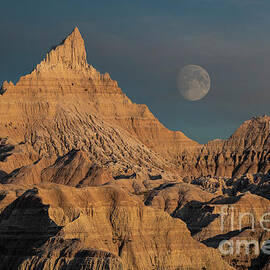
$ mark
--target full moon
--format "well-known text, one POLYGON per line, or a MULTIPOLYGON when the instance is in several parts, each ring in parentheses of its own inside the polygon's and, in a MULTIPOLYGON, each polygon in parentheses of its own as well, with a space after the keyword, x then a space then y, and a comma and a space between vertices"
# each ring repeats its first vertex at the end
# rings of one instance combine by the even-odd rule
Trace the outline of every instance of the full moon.
POLYGON ((210 77, 206 70, 203 68, 199 66, 195 65, 186 65, 180 72, 178 78, 178 88, 182 96, 186 99, 190 101, 196 101, 201 99, 206 96, 210 89, 211 82, 210 77))

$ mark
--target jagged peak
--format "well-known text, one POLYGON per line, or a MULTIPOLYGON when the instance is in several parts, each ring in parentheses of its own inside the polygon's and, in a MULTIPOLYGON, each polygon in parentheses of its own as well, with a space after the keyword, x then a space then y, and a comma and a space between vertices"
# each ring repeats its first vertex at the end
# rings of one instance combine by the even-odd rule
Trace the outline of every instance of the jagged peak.
POLYGON ((0 87, 0 95, 3 95, 11 85, 11 87, 14 86, 13 82, 9 81, 11 82, 5 81, 4 81, 0 87))
POLYGON ((266 115, 255 116, 250 119, 245 121, 245 122, 242 123, 239 128, 244 128, 249 126, 253 127, 257 125, 258 124, 270 123, 270 116, 269 116, 265 114, 266 115))
POLYGON ((230 145, 232 142, 235 146, 236 144, 237 149, 241 148, 245 148, 246 149, 252 147, 260 151, 263 149, 269 148, 269 143, 270 121, 270 117, 266 115, 262 115, 264 116, 260 116, 254 117, 244 122, 243 123, 231 136, 227 141, 230 145))
POLYGON ((265 114, 266 115, 256 116, 258 117, 254 117, 249 121, 254 121, 265 122, 270 121, 270 116, 269 116, 265 114))
POLYGON ((61 45, 65 45, 66 41, 69 41, 74 42, 75 47, 77 45, 79 45, 80 47, 81 43, 84 45, 84 41, 80 32, 77 26, 73 29, 73 30, 61 43, 54 47, 56 48, 61 45))
POLYGON ((71 34, 70 35, 80 36, 78 37, 82 38, 81 34, 77 26, 75 26, 71 34))
POLYGON ((2 87, 0 84, 0 96, 12 88, 17 87, 24 87, 29 83, 26 81, 31 81, 31 87, 33 87, 33 82, 38 85, 38 81, 50 80, 57 80, 60 78, 61 80, 83 78, 87 84, 90 80, 92 84, 99 86, 100 84, 106 84, 106 87, 116 88, 118 93, 120 91, 117 82, 111 79, 110 75, 108 73, 102 74, 100 72, 87 62, 86 51, 84 41, 78 27, 75 27, 71 33, 56 46, 52 47, 50 51, 47 53, 45 58, 33 69, 31 73, 21 77, 15 86, 12 82, 3 81, 2 87))
POLYGON ((53 47, 47 55, 45 59, 37 66, 36 71, 40 72, 43 70, 60 70, 68 68, 68 69, 81 70, 86 68, 89 66, 87 62, 85 46, 84 41, 78 27, 75 27, 73 31, 58 45, 53 47))

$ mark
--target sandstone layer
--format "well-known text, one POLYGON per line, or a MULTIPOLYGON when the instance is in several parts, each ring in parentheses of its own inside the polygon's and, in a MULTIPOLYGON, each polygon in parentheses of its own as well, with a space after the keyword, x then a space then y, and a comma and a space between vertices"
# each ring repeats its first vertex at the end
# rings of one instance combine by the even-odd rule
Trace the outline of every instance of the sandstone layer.
MULTIPOLYGON (((4 82, 2 88, 3 93, 0 99, 1 103, 0 114, 1 119, 0 126, 0 134, 3 139, 8 138, 8 142, 16 148, 12 151, 17 157, 9 156, 6 166, 3 165, 3 170, 9 172, 24 165, 28 165, 44 156, 48 158, 55 158, 64 155, 73 149, 84 149, 87 153, 91 146, 89 141, 91 138, 93 144, 100 139, 96 121, 100 123, 103 130, 108 124, 111 128, 108 135, 115 133, 113 129, 119 129, 118 133, 128 134, 130 141, 132 136, 137 144, 138 140, 149 149, 159 153, 163 153, 162 157, 167 158, 186 148, 195 147, 200 145, 186 137, 183 133, 169 131, 157 120, 145 105, 138 105, 131 102, 118 86, 117 82, 112 80, 108 73, 102 75, 92 66, 87 64, 84 42, 79 31, 76 27, 73 32, 61 44, 50 51, 42 62, 35 68, 31 74, 21 77, 17 84, 4 82), (94 133, 89 135, 89 125, 94 133), (24 154, 28 152, 28 158, 24 154)), ((110 143, 122 148, 128 143, 122 137, 110 143)), ((105 152, 106 159, 110 154, 105 152)), ((110 139, 104 139, 104 144, 110 139)))
MULTIPOLYGON (((117 82, 111 79, 109 73, 101 74, 92 66, 87 63, 84 41, 77 27, 69 36, 49 52, 44 60, 28 75, 21 77, 15 86, 12 82, 3 82, 2 89, 0 116, 0 137, 3 142, 0 149, 3 163, 0 168, 4 173, 9 173, 24 166, 28 166, 42 159, 46 160, 41 166, 40 170, 54 163, 56 159, 67 154, 73 150, 84 150, 88 156, 91 152, 98 153, 99 158, 98 162, 107 163, 108 159, 120 161, 130 154, 124 154, 126 145, 133 139, 151 154, 140 153, 141 159, 150 159, 148 167, 151 167, 153 156, 158 155, 162 160, 159 164, 159 168, 167 169, 169 162, 171 171, 173 166, 182 176, 232 176, 247 173, 267 172, 270 168, 269 135, 269 117, 255 118, 246 122, 227 140, 210 142, 206 145, 201 145, 191 140, 179 131, 175 132, 166 129, 153 115, 146 106, 133 103, 120 89, 117 82), (112 145, 116 145, 120 153, 116 156, 117 151, 110 149, 112 145), (114 134, 122 138, 110 138, 114 134)), ((132 165, 138 164, 136 157, 132 165)))
MULTIPOLYGON (((141 201, 118 188, 111 187, 87 188, 78 189, 55 184, 38 186, 28 189, 21 195, 16 198, 11 203, 9 197, 9 204, 2 212, 0 218, 0 236, 2 245, 1 254, 2 265, 14 269, 75 269, 71 267, 78 262, 82 267, 77 269, 138 269, 142 270, 155 269, 231 269, 222 259, 218 252, 199 243, 191 237, 184 223, 180 220, 174 219, 164 212, 143 205, 141 201), (205 255, 198 258, 202 252, 205 255)), ((5 197, 0 204, 5 203, 5 197)), ((9 196, 7 190, 5 196, 9 196)))
POLYGON ((1 269, 94 269, 122 270, 239 269, 268 269, 270 258, 261 254, 247 257, 242 255, 221 256, 218 246, 222 240, 253 239, 261 242, 270 236, 256 224, 255 234, 250 227, 250 219, 243 220, 243 229, 232 228, 229 217, 224 220, 224 229, 220 232, 222 206, 235 210, 237 214, 250 211, 257 221, 270 206, 270 117, 266 116, 254 118, 243 123, 228 140, 214 140, 203 146, 188 138, 181 132, 170 131, 159 122, 145 105, 135 104, 125 95, 108 73, 102 74, 87 62, 84 41, 77 27, 71 34, 48 53, 43 61, 29 74, 20 78, 16 84, 4 82, 0 91, 0 247, 1 269))

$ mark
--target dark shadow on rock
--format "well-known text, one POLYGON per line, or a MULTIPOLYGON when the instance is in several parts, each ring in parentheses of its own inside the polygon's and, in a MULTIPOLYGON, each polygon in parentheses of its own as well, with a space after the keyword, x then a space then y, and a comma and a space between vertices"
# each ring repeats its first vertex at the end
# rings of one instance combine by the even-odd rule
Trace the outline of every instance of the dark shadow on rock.
POLYGON ((0 269, 18 269, 21 263, 26 259, 36 254, 36 249, 40 247, 50 238, 56 235, 61 228, 51 220, 48 214, 49 205, 44 205, 38 195, 38 190, 34 188, 35 189, 28 190, 3 210, 0 216, 0 255, 1 265, 0 269))
POLYGON ((10 178, 15 178, 19 174, 21 170, 25 168, 25 166, 19 168, 17 168, 11 172, 12 173, 7 174, 1 178, 0 176, 0 183, 3 184, 7 184, 10 178))
POLYGON ((0 144, 0 162, 2 162, 6 161, 6 158, 11 155, 12 155, 12 150, 14 150, 15 146, 7 144, 0 144))
POLYGON ((0 201, 1 201, 5 198, 7 194, 6 191, 0 191, 0 201))
MULTIPOLYGON (((249 268, 247 269, 250 270, 260 270, 264 267, 268 266, 269 267, 270 261, 270 256, 263 253, 261 249, 259 256, 258 257, 251 260, 251 264, 249 268)), ((269 269, 270 268, 265 268, 265 269, 269 269)))
POLYGON ((206 227, 211 223, 217 218, 221 215, 217 214, 213 214, 214 207, 209 206, 205 203, 197 201, 191 201, 186 204, 179 210, 175 211, 172 215, 172 217, 181 219, 181 220, 185 222, 192 235, 194 235, 202 230, 202 228, 206 227))
POLYGON ((211 238, 205 239, 207 240, 202 241, 202 243, 209 247, 216 248, 218 248, 220 242, 224 240, 229 240, 233 237, 237 236, 238 235, 244 231, 248 229, 250 229, 250 227, 245 227, 241 230, 236 230, 228 232, 229 233, 221 234, 217 235, 211 238))
POLYGON ((52 166, 58 165, 59 163, 61 164, 62 162, 65 167, 67 165, 75 158, 76 154, 80 151, 76 149, 73 149, 66 154, 62 156, 58 157, 52 166))
POLYGON ((148 174, 150 180, 161 180, 162 179, 162 175, 158 174, 159 175, 152 175, 148 174))
POLYGON ((158 187, 154 189, 156 190, 162 190, 167 188, 172 187, 176 185, 176 183, 165 183, 163 184, 162 184, 158 187))
POLYGON ((1 170, 0 171, 0 182, 1 184, 1 180, 7 176, 8 175, 5 171, 1 170))
POLYGON ((209 203, 213 204, 217 204, 226 205, 237 203, 241 198, 245 194, 241 194, 237 196, 223 197, 223 196, 216 198, 212 199, 209 203))
POLYGON ((122 174, 117 176, 112 177, 114 178, 114 180, 130 179, 135 179, 137 175, 135 174, 137 173, 133 173, 133 174, 126 175, 122 174))
POLYGON ((147 206, 151 205, 151 203, 153 199, 159 192, 160 191, 170 187, 172 187, 176 185, 176 183, 164 183, 162 184, 150 191, 145 194, 144 204, 147 206))
POLYGON ((73 260, 68 264, 68 269, 83 269, 81 270, 93 269, 94 264, 95 264, 98 260, 100 269, 109 270, 113 269, 116 270, 122 270, 124 269, 121 261, 119 257, 109 252, 99 250, 91 249, 84 249, 86 250, 81 250, 76 253, 73 260))

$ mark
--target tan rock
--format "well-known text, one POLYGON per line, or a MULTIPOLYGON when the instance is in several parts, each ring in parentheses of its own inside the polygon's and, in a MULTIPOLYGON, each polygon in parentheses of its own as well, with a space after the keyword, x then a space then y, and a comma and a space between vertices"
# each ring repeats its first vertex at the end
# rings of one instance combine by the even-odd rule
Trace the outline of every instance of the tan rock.
POLYGON ((143 205, 141 201, 118 188, 107 187, 89 188, 78 189, 55 184, 36 187, 28 190, 2 211, 0 225, 0 233, 1 243, 5 243, 5 252, 1 249, 1 261, 6 265, 13 265, 13 269, 38 269, 42 266, 48 269, 63 269, 67 264, 70 268, 80 254, 81 260, 77 263, 85 263, 84 268, 75 269, 85 269, 96 264, 92 269, 103 269, 98 267, 97 260, 104 268, 107 263, 111 263, 110 269, 136 269, 140 270, 157 269, 232 269, 221 258, 214 249, 208 248, 192 239, 184 223, 180 220, 174 219, 164 212, 143 205), (10 256, 16 252, 25 258, 10 256))

